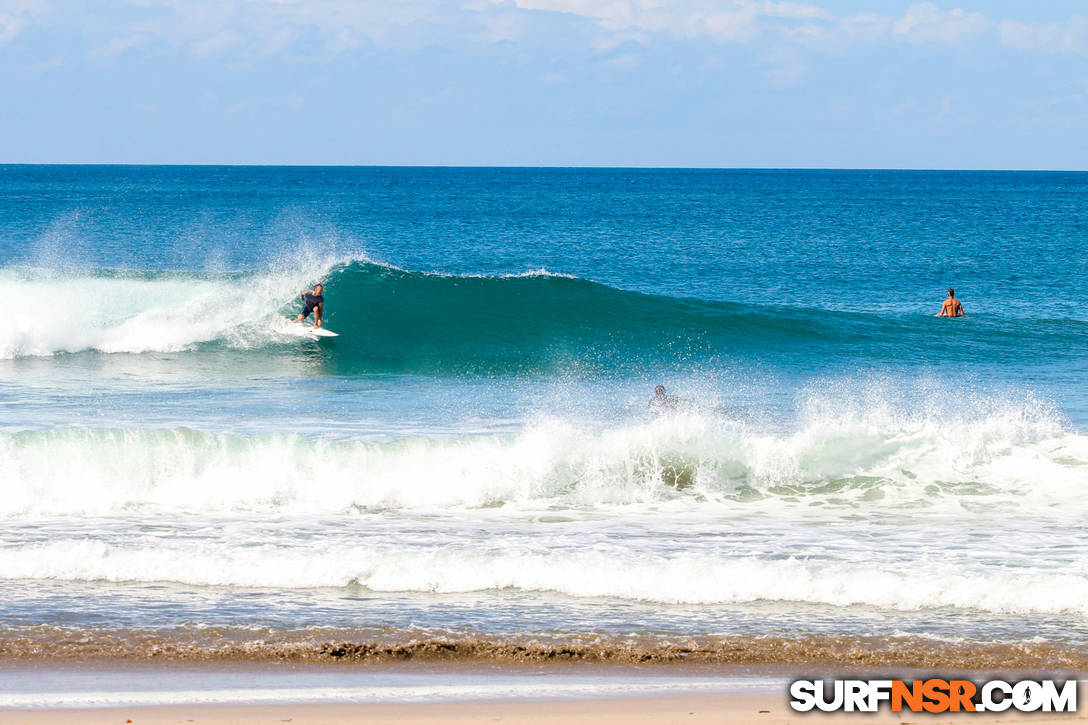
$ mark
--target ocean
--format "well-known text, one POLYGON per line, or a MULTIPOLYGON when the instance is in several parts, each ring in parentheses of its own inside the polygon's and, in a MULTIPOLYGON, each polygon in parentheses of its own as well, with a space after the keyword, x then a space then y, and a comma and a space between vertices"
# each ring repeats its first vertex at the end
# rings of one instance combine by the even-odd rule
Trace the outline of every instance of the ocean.
POLYGON ((1085 667, 1088 646, 1088 173, 622 169, 0 166, 0 401, 0 657, 352 660, 439 659, 787 664, 814 662, 919 666, 1085 667), (324 282, 327 326, 340 337, 316 340, 285 333, 283 318, 298 312, 300 291, 324 282), (967 309, 964 319, 934 318, 951 285, 967 309), (656 384, 686 400, 668 412, 648 406, 656 384))

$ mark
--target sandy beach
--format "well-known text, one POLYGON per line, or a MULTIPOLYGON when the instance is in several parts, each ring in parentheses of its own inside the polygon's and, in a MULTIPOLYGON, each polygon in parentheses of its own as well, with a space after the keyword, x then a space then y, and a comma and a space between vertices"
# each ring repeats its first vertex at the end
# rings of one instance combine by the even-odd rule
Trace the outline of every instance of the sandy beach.
POLYGON ((963 720, 971 722, 1070 722, 1087 720, 1082 714, 1006 713, 964 713, 948 715, 893 713, 886 702, 877 713, 799 713, 790 709, 788 683, 799 677, 926 679, 933 676, 964 677, 978 683, 990 680, 1065 679, 1079 675, 1025 671, 942 673, 907 670, 862 673, 854 669, 804 671, 791 668, 581 666, 502 666, 464 663, 443 665, 414 663, 373 667, 256 663, 0 660, 0 725, 68 723, 144 725, 187 723, 460 723, 759 723, 776 724, 805 721, 899 723, 963 720))
POLYGON ((277 723, 304 723, 318 725, 338 723, 393 723, 427 725, 435 723, 592 723, 605 725, 639 723, 707 723, 776 725, 810 721, 825 723, 922 723, 961 721, 983 724, 994 722, 1028 722, 1038 724, 1057 722, 1082 722, 1088 719, 1084 714, 1038 714, 1007 713, 1000 715, 963 714, 939 716, 884 712, 873 715, 856 713, 836 714, 799 714, 790 710, 784 696, 769 694, 725 694, 666 697, 551 701, 460 702, 454 703, 337 705, 190 706, 13 711, 0 711, 0 724, 51 725, 61 723, 160 725, 188 723, 263 725, 277 723))

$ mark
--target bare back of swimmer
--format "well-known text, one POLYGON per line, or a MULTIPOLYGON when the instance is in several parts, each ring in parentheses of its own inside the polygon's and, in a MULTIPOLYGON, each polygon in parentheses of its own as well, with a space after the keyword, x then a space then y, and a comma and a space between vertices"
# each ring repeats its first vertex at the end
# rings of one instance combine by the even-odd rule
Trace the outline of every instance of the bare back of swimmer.
POLYGON ((940 312, 934 316, 943 317, 964 317, 965 315, 962 303, 955 297, 954 289, 948 288, 948 297, 943 303, 940 312))

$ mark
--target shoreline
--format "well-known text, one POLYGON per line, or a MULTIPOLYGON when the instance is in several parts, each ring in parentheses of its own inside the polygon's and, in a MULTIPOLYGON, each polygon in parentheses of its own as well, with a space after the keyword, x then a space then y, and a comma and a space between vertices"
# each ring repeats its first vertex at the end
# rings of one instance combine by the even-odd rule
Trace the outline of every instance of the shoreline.
POLYGON ((348 630, 260 632, 227 631, 81 630, 47 628, 0 635, 0 663, 88 661, 150 663, 290 663, 320 665, 469 664, 505 666, 530 665, 581 665, 606 666, 635 665, 658 668, 701 666, 875 668, 1012 671, 1034 670, 1088 672, 1088 649, 1083 644, 1025 640, 1005 642, 938 639, 921 635, 863 636, 830 634, 797 636, 737 635, 638 640, 570 635, 547 638, 473 634, 425 637, 407 633, 355 639, 348 630))

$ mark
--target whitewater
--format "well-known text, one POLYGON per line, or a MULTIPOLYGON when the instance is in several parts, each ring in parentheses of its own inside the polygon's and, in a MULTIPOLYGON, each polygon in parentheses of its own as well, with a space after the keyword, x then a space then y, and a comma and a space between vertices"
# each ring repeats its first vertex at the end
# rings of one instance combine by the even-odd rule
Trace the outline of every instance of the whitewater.
POLYGON ((62 175, 45 166, 0 169, 0 298, 12 301, 0 343, 0 655, 325 658, 389 647, 479 658, 548 657, 549 646, 618 661, 670 661, 680 655, 743 662, 830 660, 962 665, 994 658, 1037 665, 1088 663, 1088 395, 1088 298, 1081 252, 1087 221, 1066 197, 1088 192, 1081 176, 1010 175, 474 170, 294 170, 86 168, 62 175), (302 290, 324 283, 328 326, 341 336, 317 341, 285 332, 302 290), (945 286, 955 283, 968 311, 964 320, 934 319, 945 286), (658 384, 683 400, 667 411, 648 405, 658 384))
POLYGON ((250 435, 205 432, 188 428, 68 428, 0 434, 0 473, 8 483, 0 515, 14 518, 37 515, 215 513, 334 515, 373 510, 467 510, 495 507, 527 512, 609 506, 654 507, 711 516, 748 508, 767 513, 864 505, 873 512, 915 508, 921 516, 930 510, 1032 511, 1053 516, 1083 516, 1085 509, 1068 495, 1085 484, 1088 440, 1028 404, 993 411, 984 419, 957 423, 954 434, 945 434, 946 419, 908 418, 870 414, 866 418, 814 417, 789 435, 773 435, 745 423, 702 413, 680 413, 612 426, 548 417, 532 421, 518 434, 432 438, 410 435, 390 440, 324 439, 283 433, 250 435))

